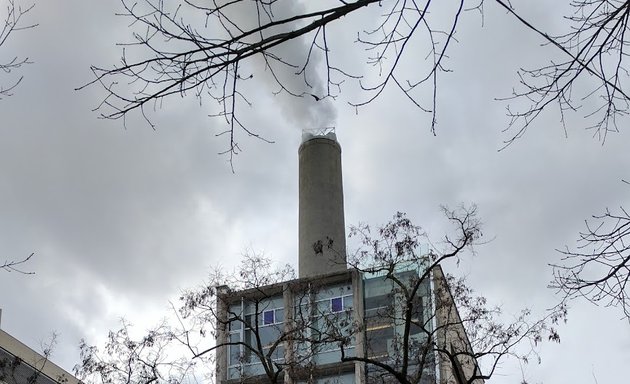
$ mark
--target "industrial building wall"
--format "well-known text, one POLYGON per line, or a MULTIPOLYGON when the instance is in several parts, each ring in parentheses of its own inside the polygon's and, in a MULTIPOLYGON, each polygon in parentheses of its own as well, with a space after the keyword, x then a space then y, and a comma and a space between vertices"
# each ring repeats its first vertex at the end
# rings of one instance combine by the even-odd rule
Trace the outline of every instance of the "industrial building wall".
MULTIPOLYGON (((313 336, 312 332, 325 332, 325 324, 340 314, 350 315, 363 331, 354 335, 353 347, 348 347, 345 352, 373 358, 381 352, 386 361, 395 335, 400 336, 397 307, 402 304, 397 300, 390 281, 383 276, 365 276, 356 269, 311 279, 300 279, 247 291, 231 292, 219 296, 218 311, 221 317, 217 341, 226 346, 217 350, 217 383, 250 381, 263 382, 265 374, 261 364, 247 348, 252 342, 252 324, 259 324, 255 331, 263 342, 263 354, 276 339, 287 340, 276 347, 273 357, 284 366, 281 378, 285 384, 320 383, 362 384, 370 381, 370 371, 383 381, 388 375, 379 376, 373 367, 367 370, 364 363, 341 362, 339 350, 333 345, 320 344, 316 349, 297 340, 304 340, 292 329, 298 319, 308 322, 302 326, 307 338, 313 336), (386 310, 382 316, 393 323, 374 322, 373 317, 386 310), (390 291, 383 290, 386 284, 390 291)), ((469 341, 443 272, 439 266, 432 270, 432 283, 418 291, 422 300, 418 300, 423 309, 417 320, 429 324, 422 334, 410 335, 420 340, 429 336, 430 348, 436 343, 439 349, 464 354, 453 361, 444 353, 437 353, 437 366, 424 366, 421 383, 464 384, 475 374, 476 366, 469 341)), ((411 269, 403 269, 397 276, 402 279, 410 273, 419 273, 419 266, 411 269)), ((482 384, 484 380, 476 380, 474 384, 482 384)), ((436 360, 428 360, 434 365, 436 360)))

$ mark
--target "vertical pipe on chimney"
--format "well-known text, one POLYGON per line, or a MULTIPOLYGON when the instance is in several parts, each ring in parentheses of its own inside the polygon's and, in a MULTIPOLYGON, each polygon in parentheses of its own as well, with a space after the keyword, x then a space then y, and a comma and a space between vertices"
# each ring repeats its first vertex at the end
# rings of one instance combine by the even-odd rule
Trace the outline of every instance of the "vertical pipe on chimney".
POLYGON ((341 148, 333 132, 323 135, 306 135, 298 150, 299 166, 299 277, 310 277, 333 272, 342 271, 347 269, 342 177, 341 156, 341 148))

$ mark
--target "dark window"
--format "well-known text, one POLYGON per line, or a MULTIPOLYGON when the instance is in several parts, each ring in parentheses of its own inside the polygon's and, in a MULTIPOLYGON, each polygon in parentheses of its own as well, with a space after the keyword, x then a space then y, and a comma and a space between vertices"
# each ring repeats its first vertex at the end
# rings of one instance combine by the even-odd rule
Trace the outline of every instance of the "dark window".
POLYGON ((274 311, 272 310, 268 311, 265 311, 263 314, 263 324, 265 325, 274 324, 275 322, 274 311))
POLYGON ((341 312, 343 309, 343 305, 341 296, 336 298, 332 298, 331 301, 331 308, 332 312, 341 312))

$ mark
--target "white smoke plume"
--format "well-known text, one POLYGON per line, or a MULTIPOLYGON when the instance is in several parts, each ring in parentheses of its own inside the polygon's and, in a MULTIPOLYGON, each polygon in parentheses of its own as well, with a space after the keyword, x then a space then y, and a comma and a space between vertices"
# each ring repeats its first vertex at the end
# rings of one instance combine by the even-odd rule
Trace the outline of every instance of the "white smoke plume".
MULTIPOLYGON (((326 69, 323 62, 323 52, 319 49, 313 47, 305 73, 299 73, 306 61, 310 45, 314 36, 314 32, 306 36, 301 36, 278 45, 270 53, 283 62, 270 59, 266 61, 261 55, 257 55, 248 64, 247 70, 252 71, 256 86, 264 85, 274 95, 274 99, 289 122, 293 124, 300 129, 313 129, 334 126, 337 116, 333 98, 325 96, 328 94, 325 78, 321 75, 326 69), (267 66, 267 62, 271 65, 271 69, 267 66)), ((231 7, 229 11, 228 17, 243 30, 255 28, 259 25, 256 2, 248 1, 231 7)), ((271 4, 270 12, 274 20, 280 20, 306 12, 307 8, 303 2, 292 0, 279 0, 271 4)), ((263 38, 275 33, 287 32, 304 25, 294 23, 266 31, 263 38)), ((262 22, 268 21, 268 17, 265 13, 261 13, 262 22)))

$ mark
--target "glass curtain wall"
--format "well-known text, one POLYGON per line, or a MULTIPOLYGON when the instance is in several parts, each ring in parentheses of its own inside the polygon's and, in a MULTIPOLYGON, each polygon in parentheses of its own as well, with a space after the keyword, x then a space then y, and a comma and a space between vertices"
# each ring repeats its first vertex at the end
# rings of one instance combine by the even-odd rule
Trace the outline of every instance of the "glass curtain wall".
MULTIPOLYGON (((366 357, 397 367, 407 364, 412 375, 418 372, 419 368, 423 370, 421 383, 435 383, 435 359, 429 339, 433 329, 433 319, 431 315, 431 286, 429 277, 420 280, 421 270, 416 266, 408 266, 390 277, 383 274, 364 274, 364 312, 366 351, 366 357), (414 287, 419 286, 416 294, 411 297, 405 296, 404 289, 414 287), (405 326, 409 327, 406 362, 404 356, 405 326), (410 319, 405 316, 408 307, 411 311, 410 319)), ((384 372, 373 365, 366 364, 367 381, 388 382, 387 376, 384 372)))

